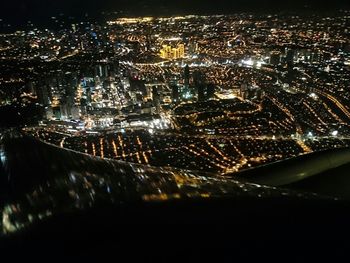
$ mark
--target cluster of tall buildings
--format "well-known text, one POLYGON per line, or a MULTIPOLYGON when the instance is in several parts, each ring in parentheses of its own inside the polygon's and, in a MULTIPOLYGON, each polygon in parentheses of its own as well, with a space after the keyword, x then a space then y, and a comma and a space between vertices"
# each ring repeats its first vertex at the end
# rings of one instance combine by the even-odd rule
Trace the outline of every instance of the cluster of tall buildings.
POLYGON ((182 80, 183 84, 181 86, 175 79, 168 84, 172 91, 172 99, 173 103, 177 103, 184 100, 193 100, 193 98, 197 98, 197 101, 206 101, 214 98, 216 86, 212 83, 208 83, 206 77, 204 73, 196 69, 191 75, 190 68, 187 64, 183 69, 182 80))
POLYGON ((80 106, 79 108, 80 101, 77 101, 77 90, 79 83, 79 78, 77 73, 67 72, 58 72, 51 76, 47 76, 34 83, 34 89, 38 99, 38 102, 46 108, 46 112, 47 118, 66 119, 78 119, 80 115, 80 106))
POLYGON ((331 53, 320 51, 322 50, 316 50, 302 49, 298 50, 291 48, 287 49, 283 52, 279 51, 272 51, 270 54, 270 61, 269 59, 270 64, 277 66, 278 65, 283 64, 287 64, 285 65, 290 66, 295 65, 293 64, 297 62, 314 63, 322 63, 331 59, 331 53))
POLYGON ((80 119, 82 115, 86 114, 89 107, 98 105, 100 103, 104 107, 113 106, 110 101, 115 101, 117 87, 120 81, 117 83, 116 73, 118 70, 118 64, 112 63, 100 63, 89 67, 85 72, 77 71, 66 71, 58 70, 54 72, 50 72, 36 81, 29 81, 27 85, 36 97, 39 104, 46 108, 46 119, 57 119, 61 120, 76 119, 80 119))
POLYGON ((264 97, 264 92, 259 86, 245 82, 241 84, 239 96, 246 100, 261 101, 264 97))
POLYGON ((160 51, 160 57, 164 59, 177 59, 184 58, 185 56, 185 48, 184 44, 180 43, 175 47, 170 46, 172 45, 163 45, 161 50, 160 51))

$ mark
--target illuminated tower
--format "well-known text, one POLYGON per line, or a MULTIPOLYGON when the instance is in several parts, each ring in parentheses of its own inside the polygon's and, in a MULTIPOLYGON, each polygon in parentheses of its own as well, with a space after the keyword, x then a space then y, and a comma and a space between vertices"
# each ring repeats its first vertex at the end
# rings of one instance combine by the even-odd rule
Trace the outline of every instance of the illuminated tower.
POLYGON ((160 57, 166 59, 170 59, 174 56, 172 54, 173 52, 172 47, 168 45, 163 45, 161 50, 160 51, 160 57))
POLYGON ((180 58, 180 56, 179 49, 175 48, 172 48, 172 52, 171 57, 172 59, 176 59, 180 58))
POLYGON ((198 43, 196 43, 193 41, 191 41, 188 47, 188 51, 190 55, 195 55, 197 53, 198 49, 198 43))
POLYGON ((179 58, 184 58, 185 56, 185 49, 184 44, 180 44, 176 47, 178 47, 177 50, 178 48, 179 58))

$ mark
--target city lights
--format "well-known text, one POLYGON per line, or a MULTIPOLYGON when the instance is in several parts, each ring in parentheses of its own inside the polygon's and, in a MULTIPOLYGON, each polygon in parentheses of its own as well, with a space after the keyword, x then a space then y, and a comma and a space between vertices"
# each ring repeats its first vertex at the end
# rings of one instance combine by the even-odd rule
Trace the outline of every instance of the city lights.
MULTIPOLYGON (((107 22, 93 24, 88 22, 75 23, 59 30, 33 28, 8 35, 0 35, 0 59, 13 62, 2 65, 4 74, 0 75, 0 84, 8 89, 0 95, 0 106, 16 105, 24 108, 34 104, 37 108, 42 107, 42 115, 38 112, 37 121, 23 129, 27 133, 54 144, 104 158, 111 158, 155 166, 172 166, 188 169, 213 171, 222 173, 235 172, 299 155, 330 148, 349 146, 350 125, 349 92, 347 88, 349 83, 348 64, 350 57, 344 30, 348 18, 344 13, 333 17, 305 18, 297 17, 291 22, 282 16, 274 15, 274 25, 269 24, 270 16, 229 15, 209 16, 193 15, 174 17, 128 17, 111 19, 107 22), (20 96, 10 92, 19 89, 20 96)), ((59 21, 59 17, 55 16, 52 21, 59 21)))

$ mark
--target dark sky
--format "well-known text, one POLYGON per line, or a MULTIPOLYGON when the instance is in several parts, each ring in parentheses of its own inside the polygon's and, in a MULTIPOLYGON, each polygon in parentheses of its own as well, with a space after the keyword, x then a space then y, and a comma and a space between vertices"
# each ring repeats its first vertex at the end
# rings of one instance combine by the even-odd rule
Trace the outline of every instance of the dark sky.
POLYGON ((0 17, 6 21, 21 23, 28 20, 41 21, 45 21, 48 17, 59 14, 60 12, 76 16, 81 16, 88 12, 92 16, 97 16, 102 11, 122 11, 127 14, 132 15, 174 15, 188 13, 231 13, 243 11, 253 11, 251 12, 262 11, 270 12, 279 11, 303 11, 307 10, 311 12, 317 10, 329 10, 344 7, 350 9, 350 0, 328 0, 327 2, 320 0, 224 0, 128 0, 1 0, 0 13, 0 17))

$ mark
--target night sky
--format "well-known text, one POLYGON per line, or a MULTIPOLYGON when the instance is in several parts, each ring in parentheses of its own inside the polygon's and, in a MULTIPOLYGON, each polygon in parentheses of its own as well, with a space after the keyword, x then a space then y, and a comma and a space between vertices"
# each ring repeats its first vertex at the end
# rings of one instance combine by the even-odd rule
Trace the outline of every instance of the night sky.
POLYGON ((292 11, 307 11, 312 12, 316 10, 334 10, 340 8, 350 8, 350 1, 346 0, 334 0, 325 2, 318 0, 221 0, 175 0, 171 1, 159 0, 3 0, 1 4, 0 13, 0 19, 14 23, 20 24, 30 20, 38 22, 42 22, 47 21, 48 17, 56 15, 60 13, 77 17, 84 17, 87 12, 91 18, 96 18, 101 17, 101 11, 120 11, 126 15, 173 15, 193 13, 213 14, 224 13, 232 13, 244 11, 259 12, 292 11))

